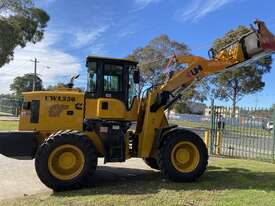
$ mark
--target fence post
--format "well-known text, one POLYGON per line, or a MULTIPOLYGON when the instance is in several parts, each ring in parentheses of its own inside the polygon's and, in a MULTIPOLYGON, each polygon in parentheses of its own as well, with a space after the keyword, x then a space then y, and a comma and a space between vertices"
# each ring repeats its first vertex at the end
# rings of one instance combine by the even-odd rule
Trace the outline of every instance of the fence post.
POLYGON ((273 127, 272 132, 273 136, 271 137, 273 137, 273 141, 272 154, 272 163, 275 163, 275 130, 274 126, 275 120, 275 105, 273 105, 272 110, 272 115, 273 127))
POLYGON ((222 143, 222 132, 220 128, 219 128, 216 133, 216 155, 221 155, 222 143))
POLYGON ((210 138, 210 134, 209 130, 206 130, 204 134, 204 141, 207 148, 208 150, 209 148, 209 144, 210 140, 209 142, 210 138))
POLYGON ((211 104, 211 114, 210 125, 211 123, 210 128, 210 154, 214 154, 215 145, 214 143, 215 139, 214 141, 215 135, 215 112, 214 99, 212 99, 211 104))

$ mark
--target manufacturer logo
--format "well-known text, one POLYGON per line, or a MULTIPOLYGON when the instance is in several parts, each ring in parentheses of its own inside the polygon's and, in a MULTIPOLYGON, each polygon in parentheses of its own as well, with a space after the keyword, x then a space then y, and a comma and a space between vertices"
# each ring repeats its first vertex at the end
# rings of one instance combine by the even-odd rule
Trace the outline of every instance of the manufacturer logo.
POLYGON ((59 117, 63 111, 68 109, 69 107, 68 105, 64 105, 54 104, 56 105, 52 105, 49 109, 49 117, 59 117))
POLYGON ((77 110, 82 110, 83 108, 83 104, 81 103, 77 103, 76 102, 75 107, 77 110))

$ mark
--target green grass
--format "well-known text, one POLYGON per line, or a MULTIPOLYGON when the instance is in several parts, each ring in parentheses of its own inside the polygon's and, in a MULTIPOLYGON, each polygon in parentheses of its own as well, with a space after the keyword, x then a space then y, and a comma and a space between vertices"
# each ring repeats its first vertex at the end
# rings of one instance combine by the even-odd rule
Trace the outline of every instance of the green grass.
POLYGON ((0 131, 11 130, 18 130, 18 121, 0 121, 0 131))
POLYGON ((134 177, 129 177, 123 180, 111 181, 106 180, 100 183, 94 188, 62 193, 45 193, 27 197, 0 202, 1 206, 33 206, 35 205, 52 206, 73 205, 71 206, 102 205, 114 206, 121 205, 137 205, 141 206, 145 205, 152 206, 180 205, 193 206, 241 206, 245 205, 254 206, 262 205, 267 206, 273 206, 275 202, 275 165, 270 164, 244 160, 222 159, 212 159, 206 173, 196 183, 181 183, 163 182, 158 172, 150 172, 146 174, 134 177))
POLYGON ((2 112, 0 112, 0 116, 11 116, 13 114, 2 112))
POLYGON ((209 122, 205 121, 206 122, 198 122, 183 120, 170 120, 169 123, 174 124, 176 124, 183 127, 194 128, 210 128, 209 122))

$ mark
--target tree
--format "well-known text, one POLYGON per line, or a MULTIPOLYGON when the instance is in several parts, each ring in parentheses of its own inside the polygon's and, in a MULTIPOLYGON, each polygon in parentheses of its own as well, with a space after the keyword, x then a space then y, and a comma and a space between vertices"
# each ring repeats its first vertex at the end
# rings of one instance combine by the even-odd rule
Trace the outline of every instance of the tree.
POLYGON ((14 49, 19 45, 21 48, 25 47, 28 42, 36 43, 42 40, 47 23, 49 21, 49 17, 47 13, 41 9, 35 7, 31 0, 0 0, 0 67, 9 62, 13 59, 14 53, 14 49))
POLYGON ((129 59, 134 60, 139 62, 140 68, 142 75, 142 83, 155 84, 162 82, 164 77, 163 73, 165 65, 167 62, 167 57, 171 56, 175 53, 178 55, 189 55, 190 50, 186 44, 182 43, 172 40, 166 35, 162 35, 155 38, 148 43, 145 47, 141 47, 134 50, 133 53, 128 56, 129 59))
MULTIPOLYGON (((29 92, 33 90, 33 84, 34 74, 25 74, 25 75, 20 77, 16 77, 13 81, 13 82, 10 86, 11 91, 13 91, 15 96, 19 97, 23 95, 21 94, 24 92, 29 92)), ((38 91, 43 90, 43 84, 41 79, 37 76, 35 77, 36 81, 35 87, 37 92, 38 91)))
MULTIPOLYGON (((232 101, 233 114, 235 114, 236 108, 237 103, 246 95, 255 93, 262 90, 265 85, 262 78, 264 74, 270 72, 271 68, 272 60, 271 56, 262 59, 257 62, 253 65, 247 66, 233 70, 229 70, 223 73, 217 75, 213 77, 210 81, 213 86, 212 93, 216 99, 217 98, 221 100, 232 101)), ((228 32, 223 37, 218 39, 214 41, 213 47, 216 51, 240 38, 243 35, 251 31, 250 29, 244 26, 240 26, 236 29, 228 32)))
MULTIPOLYGON (((131 59, 139 62, 139 66, 141 71, 141 79, 140 88, 137 94, 140 94, 143 90, 145 88, 156 84, 163 83, 166 78, 167 74, 164 74, 164 69, 168 62, 167 58, 171 56, 175 53, 177 55, 190 55, 190 50, 186 44, 172 40, 166 35, 162 35, 155 38, 148 43, 145 47, 141 47, 134 50, 132 54, 130 54, 127 58, 131 59)), ((196 87, 192 87, 184 96, 181 101, 186 101, 193 98, 197 100, 204 100, 205 98, 204 92, 199 92, 196 87)), ((175 70, 181 69, 178 64, 175 70)))
POLYGON ((203 87, 202 86, 200 82, 198 82, 198 85, 194 86, 193 86, 187 91, 185 93, 181 99, 176 102, 173 106, 173 110, 177 113, 193 113, 191 108, 189 107, 188 102, 188 101, 190 102, 194 101, 195 102, 204 102, 207 98, 207 89, 203 87))
MULTIPOLYGON (((62 83, 58 83, 55 85, 49 85, 45 90, 49 91, 53 91, 58 89, 67 87, 67 84, 62 83)), ((73 88, 78 90, 82 92, 86 91, 85 90, 85 88, 77 87, 73 87, 73 88)))
POLYGON ((51 91, 53 91, 59 88, 62 88, 66 86, 66 84, 62 83, 58 83, 55 85, 49 85, 46 89, 46 90, 51 91))
POLYGON ((190 107, 186 104, 188 103, 184 101, 180 101, 178 102, 174 105, 173 110, 176 112, 174 113, 186 114, 190 114, 191 112, 190 107))

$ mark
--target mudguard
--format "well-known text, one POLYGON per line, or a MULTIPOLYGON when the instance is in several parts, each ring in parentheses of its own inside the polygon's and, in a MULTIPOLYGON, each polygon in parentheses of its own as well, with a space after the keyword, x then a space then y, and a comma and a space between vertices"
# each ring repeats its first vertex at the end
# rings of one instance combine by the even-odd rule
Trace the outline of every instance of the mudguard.
POLYGON ((176 125, 170 125, 166 127, 164 127, 159 129, 157 133, 157 136, 155 144, 157 148, 161 148, 166 137, 167 138, 170 135, 168 134, 180 132, 181 133, 193 133, 197 135, 197 134, 190 130, 180 127, 179 127, 176 125))

